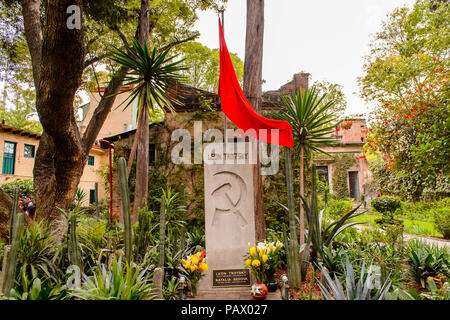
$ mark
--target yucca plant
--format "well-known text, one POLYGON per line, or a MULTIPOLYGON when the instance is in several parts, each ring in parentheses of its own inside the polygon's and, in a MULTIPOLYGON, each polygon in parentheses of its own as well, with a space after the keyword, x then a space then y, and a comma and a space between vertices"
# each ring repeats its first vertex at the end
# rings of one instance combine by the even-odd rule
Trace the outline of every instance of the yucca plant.
MULTIPOLYGON (((289 122, 293 128, 293 134, 295 139, 294 146, 298 151, 300 162, 300 195, 304 197, 304 170, 305 156, 310 157, 313 151, 328 154, 322 150, 321 147, 333 144, 337 140, 330 134, 334 132, 334 124, 337 120, 335 116, 328 111, 334 106, 334 101, 325 102, 326 95, 320 95, 315 88, 307 89, 299 88, 297 92, 292 91, 291 95, 286 95, 281 97, 283 104, 280 112, 274 116, 278 119, 289 122)), ((301 202, 300 205, 300 244, 304 244, 304 210, 301 202)))
POLYGON ((321 267, 322 276, 325 280, 326 284, 324 284, 319 281, 317 283, 325 300, 384 300, 391 286, 391 282, 388 278, 381 286, 380 279, 380 274, 376 272, 377 268, 372 265, 368 268, 366 276, 365 265, 365 261, 363 260, 360 276, 358 281, 354 280, 356 279, 353 268, 349 261, 348 256, 346 256, 345 273, 345 289, 336 275, 335 275, 333 280, 325 268, 321 267))
POLYGON ((107 269, 103 264, 91 278, 83 274, 84 280, 80 288, 74 288, 71 294, 73 297, 84 300, 149 300, 153 299, 152 286, 151 280, 152 275, 148 271, 148 267, 144 268, 140 266, 135 267, 131 265, 126 260, 123 264, 121 256, 118 261, 114 258, 111 271, 107 269))
POLYGON ((124 87, 129 87, 121 92, 128 92, 129 94, 125 108, 137 99, 138 103, 138 123, 134 140, 127 166, 127 178, 137 149, 138 154, 136 169, 136 180, 134 212, 138 212, 138 208, 142 207, 144 198, 148 196, 148 158, 149 112, 154 113, 157 105, 163 112, 167 109, 174 111, 173 103, 180 103, 176 98, 178 95, 177 84, 185 78, 179 72, 188 69, 181 64, 182 60, 175 60, 177 56, 173 56, 169 55, 171 49, 161 50, 156 46, 150 51, 146 44, 141 44, 135 39, 132 46, 125 49, 126 50, 118 49, 112 50, 111 59, 120 65, 126 67, 128 72, 122 75, 124 79, 124 87), (142 150, 137 148, 138 145, 142 146, 142 150))

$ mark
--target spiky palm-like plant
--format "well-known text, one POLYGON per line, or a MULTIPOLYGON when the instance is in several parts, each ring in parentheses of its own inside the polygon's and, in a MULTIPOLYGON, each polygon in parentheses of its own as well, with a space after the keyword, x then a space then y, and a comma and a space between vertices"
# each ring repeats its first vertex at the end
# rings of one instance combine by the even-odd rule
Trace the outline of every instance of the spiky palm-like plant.
POLYGON ((176 56, 170 55, 170 48, 164 50, 160 50, 156 46, 150 51, 146 44, 144 45, 135 40, 132 47, 129 47, 124 50, 120 49, 116 49, 112 51, 111 59, 121 65, 127 68, 128 72, 124 75, 124 90, 120 93, 129 92, 129 97, 124 101, 128 101, 125 108, 137 99, 138 103, 138 123, 136 133, 127 167, 127 176, 128 176, 133 162, 135 153, 137 148, 138 152, 136 171, 136 185, 134 211, 136 213, 138 208, 142 206, 143 199, 148 195, 148 155, 149 113, 155 113, 157 107, 164 111, 167 109, 173 112, 174 108, 173 103, 181 103, 175 98, 178 96, 177 83, 182 81, 185 78, 179 72, 188 68, 181 64, 182 60, 175 61, 176 56))
MULTIPOLYGON (((293 134, 295 139, 294 146, 298 149, 300 161, 300 195, 304 198, 304 170, 305 154, 310 156, 313 151, 325 153, 320 147, 332 144, 337 140, 330 135, 334 132, 334 124, 337 120, 334 115, 328 111, 334 105, 334 101, 324 102, 326 95, 320 96, 316 89, 300 89, 296 92, 293 91, 290 95, 286 95, 281 97, 283 104, 280 112, 276 116, 277 119, 289 122, 293 128, 293 134)), ((300 205, 300 247, 304 242, 304 208, 301 202, 300 205)))

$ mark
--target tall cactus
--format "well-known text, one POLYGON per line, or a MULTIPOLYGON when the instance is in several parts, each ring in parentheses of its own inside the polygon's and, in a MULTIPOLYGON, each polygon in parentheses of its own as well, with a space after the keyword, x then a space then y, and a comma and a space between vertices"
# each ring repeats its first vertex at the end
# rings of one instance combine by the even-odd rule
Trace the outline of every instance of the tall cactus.
POLYGON ((301 260, 299 254, 299 248, 296 233, 295 213, 294 208, 293 184, 292 177, 292 167, 290 149, 285 146, 285 158, 286 174, 286 178, 288 201, 289 218, 290 236, 288 250, 291 273, 288 277, 290 282, 290 286, 298 288, 301 286, 301 260))
POLYGON ((130 212, 130 202, 128 185, 127 174, 127 163, 124 157, 120 157, 118 164, 118 176, 120 191, 122 207, 124 226, 125 253, 125 257, 130 264, 132 257, 132 230, 130 212))
POLYGON ((11 244, 10 249, 5 259, 7 259, 3 273, 3 279, 2 292, 6 295, 4 296, 9 296, 11 290, 14 284, 15 277, 17 264, 17 256, 20 237, 23 228, 24 222, 24 218, 23 213, 18 212, 17 208, 18 204, 18 193, 19 191, 17 187, 15 190, 13 208, 11 214, 14 217, 10 218, 13 223, 11 230, 11 244))
POLYGON ((77 217, 76 210, 75 210, 71 212, 70 212, 69 216, 68 233, 68 252, 70 263, 77 266, 81 269, 81 256, 76 233, 77 217))
POLYGON ((166 199, 164 195, 161 197, 160 216, 160 224, 159 245, 159 258, 158 267, 163 268, 164 268, 164 259, 165 247, 164 249, 165 243, 165 233, 166 213, 166 199))
POLYGON ((17 187, 14 189, 13 204, 10 216, 10 224, 9 241, 10 246, 12 243, 13 232, 14 220, 16 218, 18 206, 19 192, 19 188, 17 187))

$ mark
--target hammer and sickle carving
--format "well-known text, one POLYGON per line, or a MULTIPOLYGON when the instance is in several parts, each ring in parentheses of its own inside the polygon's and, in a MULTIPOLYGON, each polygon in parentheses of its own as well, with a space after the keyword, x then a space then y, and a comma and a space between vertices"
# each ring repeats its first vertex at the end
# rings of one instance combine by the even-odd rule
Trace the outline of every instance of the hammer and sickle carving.
POLYGON ((213 176, 219 178, 220 183, 211 194, 215 202, 216 209, 213 217, 212 226, 216 223, 218 213, 219 215, 226 215, 235 214, 241 227, 245 227, 248 223, 240 211, 239 208, 246 197, 247 192, 245 183, 239 175, 229 171, 224 171, 213 174, 213 176))

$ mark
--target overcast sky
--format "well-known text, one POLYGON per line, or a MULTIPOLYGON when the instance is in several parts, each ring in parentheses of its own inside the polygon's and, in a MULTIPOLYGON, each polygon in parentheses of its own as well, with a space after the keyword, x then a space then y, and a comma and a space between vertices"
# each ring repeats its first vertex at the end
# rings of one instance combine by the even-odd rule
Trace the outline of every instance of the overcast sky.
MULTIPOLYGON (((294 73, 304 71, 311 74, 312 82, 325 80, 343 85, 347 101, 347 114, 369 112, 368 106, 359 96, 357 79, 362 73, 363 57, 368 54, 371 35, 380 30, 382 21, 386 19, 387 14, 397 7, 405 6, 412 7, 416 0, 265 0, 264 50, 263 55, 263 78, 266 82, 263 86, 263 91, 278 89, 282 85, 292 79, 294 73)), ((243 60, 245 55, 246 0, 228 0, 225 13, 225 37, 229 51, 235 53, 243 60)), ((196 28, 200 33, 199 42, 210 48, 218 48, 218 37, 217 14, 212 11, 200 12, 196 28)))

